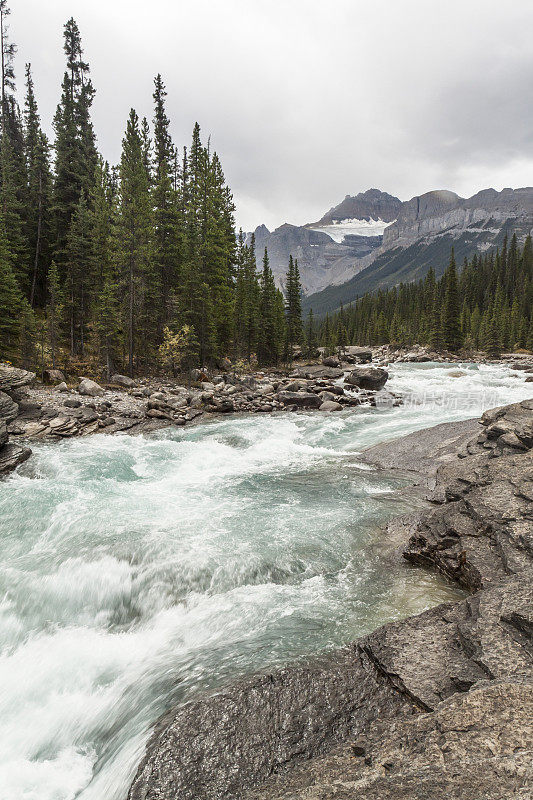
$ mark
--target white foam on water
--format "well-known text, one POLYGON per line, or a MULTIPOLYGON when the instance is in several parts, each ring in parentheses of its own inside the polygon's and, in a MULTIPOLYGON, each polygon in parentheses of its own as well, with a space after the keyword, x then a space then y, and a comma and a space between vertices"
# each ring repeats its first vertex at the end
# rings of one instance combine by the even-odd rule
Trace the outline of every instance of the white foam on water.
POLYGON ((390 389, 405 394, 409 401, 401 408, 358 408, 338 414, 307 413, 231 418, 188 429, 169 429, 147 437, 105 436, 34 446, 34 456, 0 486, 0 800, 123 800, 153 723, 170 706, 234 677, 350 640, 384 622, 455 596, 435 575, 391 565, 380 557, 379 525, 404 506, 393 493, 399 483, 358 462, 357 454, 368 445, 443 421, 477 416, 485 407, 522 399, 533 393, 520 373, 495 366, 391 365, 390 389))

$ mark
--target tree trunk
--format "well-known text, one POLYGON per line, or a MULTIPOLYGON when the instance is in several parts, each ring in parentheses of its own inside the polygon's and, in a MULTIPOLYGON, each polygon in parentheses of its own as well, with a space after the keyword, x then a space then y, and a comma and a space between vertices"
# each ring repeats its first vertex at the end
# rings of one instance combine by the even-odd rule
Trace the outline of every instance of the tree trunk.
POLYGON ((38 214, 37 237, 35 251, 33 276, 30 299, 30 304, 32 308, 34 307, 37 276, 41 242, 42 220, 42 171, 39 174, 39 197, 38 214))

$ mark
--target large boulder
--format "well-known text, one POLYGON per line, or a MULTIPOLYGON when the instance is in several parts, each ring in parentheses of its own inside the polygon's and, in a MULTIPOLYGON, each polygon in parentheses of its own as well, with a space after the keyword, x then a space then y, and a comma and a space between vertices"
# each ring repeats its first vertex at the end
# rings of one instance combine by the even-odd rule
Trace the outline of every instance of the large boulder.
POLYGON ((130 377, 125 375, 119 374, 115 374, 110 378, 110 383, 126 388, 136 388, 137 386, 136 382, 130 377))
POLYGON ((347 361, 362 363, 367 363, 371 362, 373 355, 371 349, 358 346, 349 346, 344 349, 344 356, 347 361))
POLYGON ((340 366, 340 362, 337 356, 329 356, 322 359, 322 363, 323 365, 328 367, 339 368, 340 366))
POLYGON ((339 403, 332 400, 324 400, 318 409, 321 411, 331 412, 336 411, 341 411, 344 407, 339 403))
POLYGON ((307 392, 298 392, 282 391, 277 393, 277 399, 284 405, 294 405, 302 407, 319 408, 322 404, 322 398, 318 395, 307 392))
POLYGON ((389 375, 387 371, 383 369, 375 367, 355 367, 345 379, 345 383, 364 389, 377 391, 383 387, 388 379, 389 375))
POLYGON ((24 447, 11 443, 6 443, 0 450, 0 475, 6 474, 28 459, 32 452, 30 448, 24 447))
POLYGON ((35 378, 35 373, 22 369, 14 368, 7 364, 0 364, 0 390, 5 391, 10 391, 32 383, 35 378))
POLYGON ((0 421, 0 449, 4 447, 7 444, 8 438, 7 430, 5 421, 0 421))
POLYGON ((19 410, 18 404, 14 402, 10 396, 4 392, 0 390, 0 419, 7 422, 16 418, 19 410))
POLYGON ((80 382, 78 388, 78 392, 83 395, 94 397, 104 395, 104 389, 100 385, 88 378, 83 378, 80 382))
POLYGON ((55 384, 65 382, 65 375, 61 370, 57 369, 48 369, 43 371, 43 377, 46 382, 51 384, 55 384))

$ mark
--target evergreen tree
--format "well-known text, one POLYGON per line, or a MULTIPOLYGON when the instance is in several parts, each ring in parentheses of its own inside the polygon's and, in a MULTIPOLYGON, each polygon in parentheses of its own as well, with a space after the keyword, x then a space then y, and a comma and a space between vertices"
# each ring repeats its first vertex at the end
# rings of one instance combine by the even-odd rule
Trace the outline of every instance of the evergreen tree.
POLYGON ((29 300, 31 307, 44 304, 46 288, 46 276, 49 260, 51 231, 50 208, 52 181, 49 159, 49 144, 46 136, 41 129, 30 64, 26 64, 25 136, 25 147, 28 181, 28 205, 26 217, 26 232, 29 254, 29 300))
POLYGON ((169 132, 169 120, 166 114, 165 105, 166 91, 160 74, 155 79, 155 88, 153 96, 155 106, 154 127, 154 154, 153 159, 154 169, 152 194, 154 211, 154 265, 162 292, 161 304, 160 327, 169 319, 169 303, 172 290, 178 283, 180 275, 181 249, 180 244, 180 227, 178 217, 178 198, 172 182, 174 158, 174 149, 169 132))
POLYGON ((117 270, 120 275, 124 301, 123 311, 127 336, 128 365, 129 373, 133 375, 135 363, 150 352, 150 344, 156 343, 154 334, 157 315, 156 306, 159 289, 157 280, 152 267, 152 242, 153 220, 148 178, 144 164, 142 141, 137 113, 132 109, 129 116, 126 133, 123 142, 120 166, 120 181, 117 226, 117 270))
POLYGON ((306 346, 306 356, 309 358, 316 358, 317 350, 318 345, 314 319, 312 310, 310 308, 307 321, 305 334, 306 346))
POLYGON ((302 334, 301 295, 301 286, 297 261, 294 261, 292 255, 289 258, 289 265, 286 277, 286 303, 285 307, 286 313, 286 350, 288 362, 292 361, 293 347, 301 342, 302 334))
POLYGON ((16 280, 11 264, 11 256, 9 249, 3 221, 0 221, 0 360, 12 360, 20 354, 20 341, 23 329, 22 317, 24 309, 24 299, 16 280))
POLYGON ((69 322, 71 356, 77 354, 84 359, 87 336, 87 322, 94 289, 94 245, 92 217, 83 191, 72 217, 67 236, 65 251, 66 285, 67 291, 67 306, 69 322))
POLYGON ((260 285, 260 303, 259 314, 261 323, 259 333, 257 357, 260 364, 268 365, 277 363, 279 356, 279 317, 276 312, 277 294, 272 272, 270 268, 267 248, 265 247, 260 285))
POLYGON ((89 66, 83 59, 80 30, 72 17, 66 24, 64 30, 64 50, 67 62, 63 80, 61 99, 54 118, 54 128, 56 136, 55 149, 55 177, 53 201, 55 216, 56 254, 63 260, 69 225, 83 191, 87 199, 91 196, 97 163, 97 155, 94 132, 90 116, 90 111, 94 96, 94 91, 89 76, 89 66))
POLYGON ((46 330, 48 347, 49 347, 52 368, 56 369, 57 358, 61 335, 61 327, 63 312, 63 298, 60 283, 59 272, 56 263, 52 261, 49 269, 47 278, 48 292, 48 298, 46 306, 46 330))
POLYGON ((456 267, 453 247, 452 250, 450 263, 445 275, 445 284, 444 301, 442 313, 442 330, 444 346, 449 350, 454 351, 458 350, 461 345, 460 310, 456 267))

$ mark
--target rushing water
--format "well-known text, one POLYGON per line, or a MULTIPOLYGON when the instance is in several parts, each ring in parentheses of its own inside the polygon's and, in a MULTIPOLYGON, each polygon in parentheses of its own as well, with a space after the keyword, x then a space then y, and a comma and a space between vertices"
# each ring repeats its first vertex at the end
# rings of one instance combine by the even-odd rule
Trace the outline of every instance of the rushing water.
POLYGON ((105 436, 34 446, 34 457, 0 485, 0 800, 123 800, 153 723, 167 707, 231 677, 351 640, 386 621, 413 613, 456 595, 439 578, 388 559, 380 524, 407 507, 394 492, 401 482, 368 469, 358 461, 358 453, 368 445, 443 421, 478 415, 485 408, 533 395, 523 376, 504 368, 464 366, 463 376, 451 377, 458 367, 424 364, 393 366, 389 388, 409 396, 405 406, 393 409, 360 408, 332 415, 314 413, 232 418, 193 428, 167 430, 147 437, 105 436))

